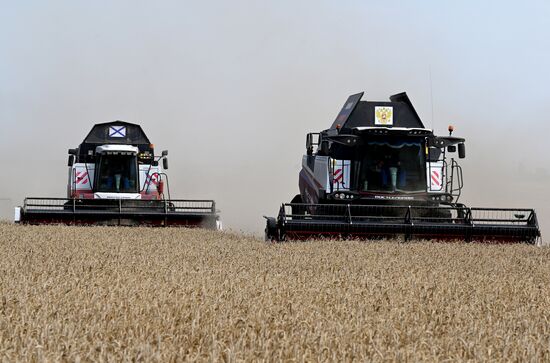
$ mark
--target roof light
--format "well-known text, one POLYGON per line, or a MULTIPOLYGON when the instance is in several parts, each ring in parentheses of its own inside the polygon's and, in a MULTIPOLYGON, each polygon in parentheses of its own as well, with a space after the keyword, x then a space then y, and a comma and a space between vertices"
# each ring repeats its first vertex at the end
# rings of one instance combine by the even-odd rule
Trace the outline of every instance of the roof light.
POLYGON ((449 136, 451 136, 453 131, 454 131, 454 126, 452 125, 450 125, 448 126, 449 136))

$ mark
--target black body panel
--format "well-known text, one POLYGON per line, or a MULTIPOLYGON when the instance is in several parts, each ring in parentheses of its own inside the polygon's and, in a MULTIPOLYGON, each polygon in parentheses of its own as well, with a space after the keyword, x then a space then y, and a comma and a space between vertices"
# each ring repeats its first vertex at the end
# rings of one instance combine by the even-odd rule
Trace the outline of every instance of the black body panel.
POLYGON ((334 134, 334 131, 344 131, 359 127, 373 127, 380 126, 375 123, 375 107, 393 107, 393 123, 384 127, 422 128, 425 128, 421 120, 405 92, 391 96, 389 101, 380 102, 366 101, 359 101, 364 93, 359 93, 349 97, 336 119, 329 130, 329 135, 334 134), (338 124, 341 127, 337 129, 338 124))
MULTIPOLYGON (((111 122, 96 124, 88 134, 78 148, 76 160, 77 163, 91 163, 95 162, 95 150, 97 146, 109 144, 115 144, 130 145, 138 147, 140 153, 148 153, 154 156, 154 150, 149 140, 140 125, 130 123, 123 121, 115 121, 111 122)), ((140 162, 147 163, 153 160, 152 158, 140 158, 140 162)))

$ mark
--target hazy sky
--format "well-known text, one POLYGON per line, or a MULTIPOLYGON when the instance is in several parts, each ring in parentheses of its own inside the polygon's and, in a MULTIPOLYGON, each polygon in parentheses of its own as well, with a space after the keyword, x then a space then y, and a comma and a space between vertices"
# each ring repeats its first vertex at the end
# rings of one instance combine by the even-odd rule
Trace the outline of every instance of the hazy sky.
POLYGON ((141 124, 158 150, 169 149, 171 196, 216 199, 227 227, 253 232, 263 230, 262 214, 275 215, 280 204, 298 192, 297 182, 306 133, 328 128, 348 95, 365 90, 367 99, 384 100, 396 92, 407 91, 426 126, 444 134, 449 122, 455 125, 457 136, 467 137, 467 158, 463 163, 466 184, 462 201, 475 206, 535 206, 544 229, 550 234, 550 158, 548 149, 550 130, 550 4, 545 1, 462 1, 455 4, 439 1, 272 1, 196 1, 0 1, 0 159, 5 168, 0 183, 0 202, 4 212, 28 196, 65 196, 67 179, 67 149, 77 147, 94 123, 119 119, 141 124))

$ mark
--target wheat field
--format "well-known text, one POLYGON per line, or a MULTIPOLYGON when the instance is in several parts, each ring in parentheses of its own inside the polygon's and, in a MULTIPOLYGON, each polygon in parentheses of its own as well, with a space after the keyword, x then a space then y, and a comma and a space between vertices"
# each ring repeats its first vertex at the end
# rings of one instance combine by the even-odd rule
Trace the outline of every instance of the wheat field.
POLYGON ((340 241, 317 241, 297 243, 267 244, 255 238, 237 234, 197 230, 98 227, 22 226, 0 224, 0 361, 6 361, 258 361, 535 361, 550 360, 550 249, 524 245, 500 245, 416 243, 340 241))

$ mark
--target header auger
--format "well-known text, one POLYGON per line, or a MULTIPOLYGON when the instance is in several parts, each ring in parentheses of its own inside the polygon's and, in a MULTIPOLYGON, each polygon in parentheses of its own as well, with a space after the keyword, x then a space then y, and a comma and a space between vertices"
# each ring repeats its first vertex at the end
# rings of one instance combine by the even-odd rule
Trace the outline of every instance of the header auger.
POLYGON ((458 202, 463 188, 463 175, 461 167, 453 154, 458 153, 458 159, 465 158, 465 139, 451 135, 455 129, 449 125, 449 136, 436 136, 431 129, 426 129, 405 92, 391 96, 389 102, 361 101, 363 92, 349 97, 330 128, 319 133, 306 134, 306 154, 302 159, 302 169, 299 174, 299 194, 290 202, 282 205, 276 218, 268 218, 265 232, 266 240, 279 241, 320 237, 375 239, 401 237, 406 240, 419 239, 512 242, 534 243, 541 237, 534 209, 490 208, 470 208, 458 202))
POLYGON ((139 125, 121 121, 115 121, 95 125, 77 149, 69 149, 67 198, 26 198, 22 207, 16 207, 15 222, 30 224, 74 224, 97 225, 134 225, 200 227, 215 229, 221 227, 214 200, 189 200, 171 199, 167 172, 168 166, 167 151, 162 151, 161 155, 155 155, 154 148, 139 125))

